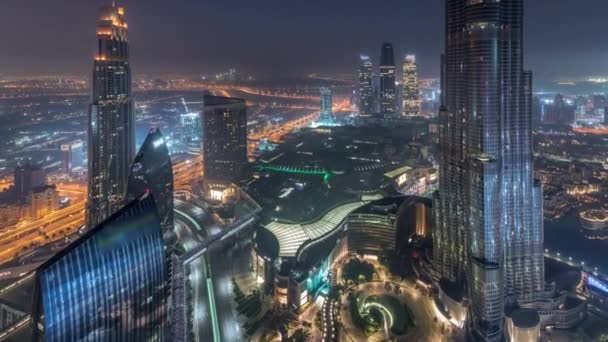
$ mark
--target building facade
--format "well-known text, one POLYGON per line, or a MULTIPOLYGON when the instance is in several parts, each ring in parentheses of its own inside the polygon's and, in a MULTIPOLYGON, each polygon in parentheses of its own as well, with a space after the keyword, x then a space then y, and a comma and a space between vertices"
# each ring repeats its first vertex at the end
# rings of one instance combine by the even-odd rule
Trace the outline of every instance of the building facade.
POLYGON ((74 341, 78 340, 97 341, 167 341, 167 298, 168 274, 159 216, 152 196, 143 196, 120 209, 99 225, 91 228, 84 235, 39 267, 36 273, 35 298, 37 304, 34 309, 34 341, 74 341))
POLYGON ((66 174, 71 174, 72 169, 79 168, 84 166, 84 152, 83 148, 84 144, 81 140, 77 140, 67 144, 62 144, 60 147, 61 153, 62 171, 66 174))
POLYGON ((358 77, 359 83, 359 112, 361 116, 371 116, 374 112, 375 96, 373 81, 373 65, 369 56, 361 55, 360 58, 360 64, 358 77))
POLYGON ((15 168, 14 175, 13 199, 18 200, 25 200, 32 189, 38 187, 43 186, 47 184, 46 175, 45 171, 38 165, 33 165, 27 164, 15 168))
POLYGON ((421 108, 420 95, 418 76, 418 67, 415 55, 406 55, 403 64, 403 80, 402 84, 403 88, 403 116, 408 117, 412 117, 419 116, 421 108))
POLYGON ((127 188, 129 200, 135 199, 147 192, 152 192, 160 218, 160 223, 164 233, 170 233, 173 229, 173 173, 171 159, 164 139, 159 129, 153 128, 149 132, 145 140, 137 154, 132 165, 127 188))
POLYGON ((319 122, 322 124, 326 123, 327 124, 333 124, 334 122, 333 112, 332 105, 332 90, 327 87, 321 87, 320 90, 321 108, 321 112, 319 122))
POLYGON ((383 43, 381 51, 380 74, 380 99, 381 107, 380 109, 384 116, 389 118, 393 118, 397 112, 397 106, 395 68, 393 45, 390 43, 383 43))
POLYGON ((30 206, 30 217, 33 219, 39 219, 51 212, 59 209, 59 197, 58 192, 55 185, 46 185, 42 186, 36 187, 31 190, 28 196, 28 202, 30 206))
POLYGON ((181 140, 182 144, 189 154, 200 155, 201 149, 201 141, 202 137, 200 115, 199 113, 186 113, 180 115, 181 135, 181 140))
POLYGON ((527 303, 538 300, 544 289, 544 273, 542 215, 542 188, 533 178, 531 127, 531 74, 523 70, 523 0, 486 1, 446 0, 446 41, 442 80, 445 93, 440 116, 440 187, 435 196, 434 260, 438 271, 449 282, 463 286, 467 284, 471 315, 470 326, 475 336, 483 340, 499 340, 503 337, 504 305, 514 303, 527 303))
POLYGON ((134 114, 127 33, 127 25, 124 8, 112 5, 101 8, 97 25, 97 50, 94 62, 92 81, 92 103, 89 108, 88 129, 88 181, 87 226, 92 227, 104 220, 124 204, 130 167, 135 150, 134 114))
POLYGON ((238 183, 244 178, 247 164, 247 124, 246 105, 243 99, 221 97, 206 95, 204 99, 204 107, 201 120, 203 135, 203 159, 204 179, 206 183, 238 183))

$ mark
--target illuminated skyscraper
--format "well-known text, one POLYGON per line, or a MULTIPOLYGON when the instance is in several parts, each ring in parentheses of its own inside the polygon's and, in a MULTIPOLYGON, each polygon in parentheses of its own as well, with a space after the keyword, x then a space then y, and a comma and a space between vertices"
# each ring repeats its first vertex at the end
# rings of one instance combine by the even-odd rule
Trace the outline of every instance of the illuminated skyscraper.
POLYGON ((326 124, 334 124, 334 119, 332 111, 332 92, 330 88, 324 87, 320 87, 321 108, 321 112, 319 120, 321 124, 325 123, 326 124))
POLYGON ((204 178, 206 182, 215 182, 224 183, 228 182, 239 183, 244 177, 247 164, 247 126, 246 105, 243 99, 205 95, 203 112, 201 121, 202 125, 203 137, 204 178))
POLYGON ((391 43, 383 43, 381 52, 380 75, 380 92, 381 112, 387 117, 394 117, 397 111, 395 73, 394 51, 391 43))
POLYGON ((36 273, 34 320, 34 341, 166 341, 168 334, 167 299, 169 282, 167 262, 158 214, 152 195, 144 195, 121 208, 97 226, 91 227, 86 233, 39 267, 36 273))
POLYGON ((359 111, 361 116, 370 116, 374 111, 374 104, 375 100, 374 97, 373 74, 373 66, 370 57, 365 55, 361 55, 360 58, 361 63, 359 69, 359 111))
POLYGON ((84 158, 83 143, 80 139, 67 144, 63 144, 60 146, 62 163, 62 168, 64 173, 69 174, 73 169, 83 167, 84 158))
POLYGON ((135 153, 134 112, 131 85, 131 76, 127 35, 127 25, 124 8, 112 5, 101 8, 97 26, 97 52, 94 63, 92 82, 92 103, 89 108, 88 129, 88 183, 87 226, 92 227, 104 220, 124 204, 131 162, 135 153))
POLYGON ((136 156, 133 162, 127 188, 129 192, 127 196, 129 200, 135 199, 147 192, 152 192, 160 218, 160 222, 164 233, 171 233, 173 229, 173 173, 170 155, 162 134, 157 128, 151 129, 136 156))
POLYGON ((403 64, 403 116, 420 116, 420 95, 418 77, 418 68, 415 55, 406 55, 403 64))
POLYGON ((180 115, 181 137, 181 141, 183 145, 189 153, 196 154, 200 154, 201 141, 202 135, 201 129, 200 114, 198 113, 186 113, 180 115))
POLYGON ((434 257, 438 271, 448 283, 462 285, 466 280, 470 305, 471 329, 481 340, 496 341, 502 339, 504 305, 512 303, 529 303, 539 299, 544 288, 544 272, 541 186, 533 178, 531 119, 531 73, 523 71, 523 0, 482 1, 446 0, 446 40, 443 77, 445 93, 443 106, 440 112, 440 189, 435 195, 436 225, 434 232, 434 257))

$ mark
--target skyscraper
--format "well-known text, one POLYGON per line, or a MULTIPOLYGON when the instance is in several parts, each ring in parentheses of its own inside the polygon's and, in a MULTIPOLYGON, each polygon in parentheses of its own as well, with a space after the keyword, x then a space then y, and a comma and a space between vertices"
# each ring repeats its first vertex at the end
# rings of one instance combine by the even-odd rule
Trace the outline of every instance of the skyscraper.
POLYGON ((319 120, 321 124, 325 123, 326 124, 334 124, 334 119, 332 109, 332 92, 330 88, 326 87, 320 87, 321 108, 321 112, 319 120))
POLYGON ((246 105, 243 99, 205 95, 201 120, 203 135, 203 157, 204 181, 212 183, 238 183, 244 178, 247 161, 247 124, 246 105))
POLYGON ((374 111, 374 95, 373 76, 372 63, 370 57, 365 55, 360 55, 360 61, 361 63, 359 69, 359 111, 361 116, 370 116, 374 111))
POLYGON ((406 55, 403 64, 403 116, 407 116, 411 117, 420 115, 420 95, 418 77, 418 68, 415 55, 406 55))
POLYGON ((40 266, 36 272, 34 319, 34 341, 165 341, 168 333, 167 324, 167 299, 169 282, 167 262, 158 214, 152 195, 144 195, 121 208, 100 224, 88 230, 85 234, 40 266))
POLYGON ((531 131, 531 73, 523 71, 523 0, 484 1, 446 0, 446 40, 443 77, 445 93, 443 106, 440 112, 440 190, 435 194, 436 226, 434 233, 434 257, 437 269, 447 283, 462 285, 466 280, 471 314, 470 327, 475 336, 483 340, 496 341, 503 336, 503 315, 505 304, 516 303, 529 303, 538 299, 544 288, 544 272, 542 214, 542 188, 533 178, 531 131))
POLYGON ((124 204, 131 162, 135 152, 134 113, 131 86, 131 76, 127 35, 127 25, 124 8, 112 5, 101 7, 97 27, 97 52, 94 63, 92 82, 92 103, 89 108, 88 129, 88 179, 87 226, 92 227, 108 217, 124 204))
POLYGON ((69 174, 74 168, 78 168, 83 166, 84 155, 83 150, 83 143, 80 139, 67 144, 63 144, 60 146, 62 163, 62 168, 64 173, 69 174))
POLYGON ((129 200, 135 199, 147 192, 152 192, 160 218, 160 223, 164 233, 169 233, 173 231, 173 173, 170 155, 162 134, 159 129, 153 128, 149 132, 134 160, 132 165, 127 188, 128 193, 127 196, 129 200))
POLYGON ((380 93, 381 111, 385 117, 394 117, 397 110, 395 76, 395 67, 393 47, 391 43, 384 43, 382 46, 380 68, 380 93))
POLYGON ((44 170, 41 166, 37 165, 25 164, 27 165, 21 165, 16 167, 14 173, 14 185, 13 190, 15 199, 24 200, 33 188, 43 186, 47 184, 46 174, 44 170))
POLYGON ((180 115, 181 141, 183 145, 189 153, 194 154, 200 155, 201 141, 202 137, 200 117, 200 113, 185 113, 180 115))

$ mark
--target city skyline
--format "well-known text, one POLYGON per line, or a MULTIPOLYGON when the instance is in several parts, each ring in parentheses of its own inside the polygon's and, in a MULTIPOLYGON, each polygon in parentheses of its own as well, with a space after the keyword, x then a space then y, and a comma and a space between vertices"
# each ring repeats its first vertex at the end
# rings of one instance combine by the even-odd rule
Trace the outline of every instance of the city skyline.
MULTIPOLYGON (((361 25, 361 20, 369 15, 370 5, 361 1, 347 4, 343 1, 331 2, 329 11, 318 13, 312 5, 292 4, 290 8, 279 2, 242 6, 241 0, 211 4, 182 3, 170 6, 159 0, 150 1, 143 5, 132 0, 118 3, 130 8, 133 27, 131 35, 136 42, 132 49, 136 75, 162 70, 163 73, 209 73, 233 67, 262 75, 301 75, 319 71, 327 73, 346 73, 356 64, 359 53, 368 53, 374 60, 378 60, 377 42, 384 40, 393 41, 397 56, 409 51, 418 55, 421 77, 438 77, 443 29, 442 16, 443 6, 441 1, 432 1, 419 4, 415 2, 387 2, 379 7, 392 9, 385 12, 389 19, 370 16, 371 22, 363 34, 354 39, 346 34, 361 25), (234 15, 242 15, 245 19, 234 23, 229 30, 220 31, 218 36, 212 35, 214 24, 234 15), (265 15, 273 15, 285 29, 277 31, 262 21, 265 15), (215 49, 203 49, 204 44, 186 44, 182 42, 211 40, 219 46, 215 49), (309 42, 321 45, 325 51, 324 55, 304 53, 313 49, 309 42), (307 25, 315 24, 319 14, 328 22, 311 31, 307 25), (238 46, 221 43, 231 41, 238 37, 247 37, 238 46), (164 41, 169 48, 162 50, 155 49, 156 39, 164 41), (279 61, 290 60, 290 66, 277 67, 279 61), (271 49, 281 52, 272 56, 262 52, 271 49), (333 44, 333 40, 341 40, 339 48, 333 44), (239 58, 246 50, 248 59, 239 58), (175 20, 181 25, 170 25, 175 20)), ((94 47, 91 42, 94 31, 82 28, 95 17, 97 8, 104 1, 84 2, 65 0, 53 4, 30 0, 21 1, 10 0, 0 15, 0 37, 13 48, 4 54, 0 64, 0 74, 13 75, 65 74, 72 75, 85 75, 88 71, 88 59, 94 55, 94 47), (21 36, 12 35, 11 27, 20 27, 21 36), (55 40, 57 33, 68 39, 55 40)), ((536 79, 543 80, 608 75, 608 67, 602 62, 608 52, 602 45, 597 43, 602 21, 601 12, 608 4, 591 0, 578 1, 576 6, 548 0, 526 1, 526 16, 537 19, 526 23, 526 67, 535 71, 536 79), (576 32, 588 33, 579 37, 576 32)))
MULTIPOLYGON (((297 341, 301 342, 378 341, 527 342, 584 340, 608 341, 608 143, 608 78, 596 77, 579 82, 551 82, 557 91, 534 91, 538 76, 527 63, 528 23, 543 22, 526 13, 534 0, 436 0, 433 4, 383 2, 372 7, 382 16, 361 12, 372 4, 353 0, 347 8, 336 4, 296 3, 288 9, 272 0, 256 6, 239 0, 209 4, 149 1, 145 7, 132 1, 99 0, 96 24, 75 0, 55 0, 70 5, 56 17, 88 18, 81 27, 95 28, 95 53, 89 60, 89 77, 69 76, 0 77, 0 235, 0 339, 10 342, 82 339, 175 342, 297 341), (437 57, 428 57, 422 48, 400 46, 407 33, 389 23, 402 6, 431 14, 432 19, 416 15, 410 21, 421 29, 439 17, 444 34, 420 33, 415 40, 428 48, 444 41, 437 57), (216 61, 198 56, 200 46, 226 57, 213 73, 163 74, 177 62, 184 71, 196 64, 215 69, 216 61), (363 50, 345 63, 352 45, 336 37, 343 33, 361 43, 382 33, 370 55, 363 50), (273 29, 265 36, 230 38, 263 15, 277 19, 252 26, 248 34, 273 29), (131 58, 132 47, 152 40, 156 43, 149 59, 131 58), (343 31, 352 15, 360 25, 381 24, 368 31, 343 31), (165 58, 150 74, 135 76, 131 68, 147 69, 158 55, 165 58), (439 78, 425 78, 422 70, 438 60, 439 78), (342 10, 344 22, 330 21, 334 10, 342 10), (226 18, 213 27, 211 39, 204 28, 218 18, 226 18), (304 60, 296 51, 317 43, 304 60), (342 53, 324 43, 331 39, 342 53), (144 18, 157 22, 151 29, 144 18), (217 13, 209 22, 199 19, 217 13), (267 57, 261 65, 257 53, 267 57)), ((49 52, 66 42, 78 45, 76 37, 64 33, 49 52)), ((27 36, 28 27, 18 35, 39 47, 46 45, 27 36)), ((48 15, 53 16, 55 7, 40 6, 48 15)), ((62 24, 47 29, 59 34, 62 24)))

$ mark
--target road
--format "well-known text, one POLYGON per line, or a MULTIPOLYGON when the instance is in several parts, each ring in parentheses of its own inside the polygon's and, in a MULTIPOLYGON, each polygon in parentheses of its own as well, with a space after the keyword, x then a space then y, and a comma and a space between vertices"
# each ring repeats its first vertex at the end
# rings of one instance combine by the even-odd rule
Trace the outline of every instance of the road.
POLYGON ((336 313, 339 307, 337 301, 327 298, 324 302, 322 308, 322 338, 322 342, 334 342, 338 341, 338 333, 336 325, 336 313))
MULTIPOLYGON (((222 240, 213 243, 206 253, 195 259, 190 264, 190 282, 193 293, 195 341, 240 341, 242 335, 234 306, 232 277, 233 263, 233 252, 231 248, 225 248, 222 240)), ((202 209, 190 203, 180 201, 176 201, 176 222, 177 233, 187 251, 194 249, 202 242, 201 236, 209 236, 219 233, 216 226, 209 225, 209 213, 202 209), (212 233, 207 230, 212 228, 212 233)))
POLYGON ((58 185, 58 192, 65 194, 70 193, 69 197, 74 201, 70 206, 50 213, 39 219, 33 220, 25 220, 20 222, 16 225, 5 229, 0 233, 0 264, 6 263, 20 256, 28 253, 32 250, 40 246, 54 242, 77 232, 80 227, 84 224, 84 217, 86 189, 80 185, 69 184, 71 185, 58 185))

